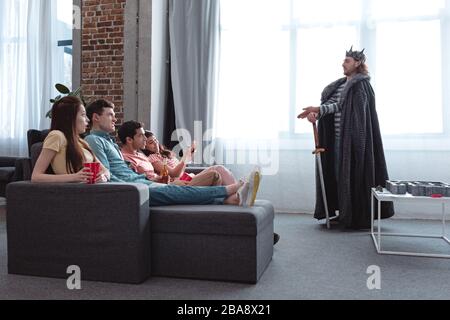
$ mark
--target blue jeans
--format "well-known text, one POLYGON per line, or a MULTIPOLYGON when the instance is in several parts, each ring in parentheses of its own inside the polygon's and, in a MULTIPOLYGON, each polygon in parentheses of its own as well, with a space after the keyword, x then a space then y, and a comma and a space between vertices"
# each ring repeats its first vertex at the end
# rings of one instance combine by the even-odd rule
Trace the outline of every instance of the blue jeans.
POLYGON ((170 185, 149 186, 150 206, 184 205, 196 205, 219 204, 224 204, 224 199, 228 197, 226 187, 221 186, 199 187, 180 186, 170 185))

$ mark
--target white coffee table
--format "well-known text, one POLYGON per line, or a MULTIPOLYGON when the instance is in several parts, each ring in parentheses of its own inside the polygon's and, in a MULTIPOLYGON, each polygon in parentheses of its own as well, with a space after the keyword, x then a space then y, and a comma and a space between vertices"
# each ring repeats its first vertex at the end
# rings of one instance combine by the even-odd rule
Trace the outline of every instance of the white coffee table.
POLYGON ((445 258, 450 259, 450 254, 436 254, 421 252, 388 251, 381 250, 381 236, 417 238, 424 238, 441 239, 450 245, 450 241, 446 233, 446 229, 445 210, 446 204, 450 204, 450 197, 434 198, 430 197, 414 196, 408 193, 404 195, 394 195, 384 188, 382 193, 378 191, 374 188, 372 188, 371 197, 371 234, 376 249, 379 254, 422 257, 439 258, 445 258), (437 203, 441 204, 442 212, 442 235, 413 234, 405 233, 381 233, 381 202, 391 202, 396 203, 405 201, 410 202, 415 202, 437 203), (376 233, 375 234, 374 217, 375 217, 374 208, 375 201, 378 201, 378 210, 377 214, 378 220, 376 233))

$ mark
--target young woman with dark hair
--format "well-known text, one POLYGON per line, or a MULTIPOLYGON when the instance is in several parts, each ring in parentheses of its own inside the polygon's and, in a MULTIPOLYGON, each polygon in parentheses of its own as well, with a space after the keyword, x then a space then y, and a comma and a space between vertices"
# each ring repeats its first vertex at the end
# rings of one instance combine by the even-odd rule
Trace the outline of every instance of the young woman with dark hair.
MULTIPOLYGON (((85 132, 88 125, 85 108, 79 98, 70 96, 61 99, 53 105, 52 110, 51 130, 44 142, 42 150, 33 170, 32 179, 33 182, 72 182, 87 183, 92 175, 89 169, 84 168, 84 163, 95 162, 99 162, 87 143, 79 137, 85 132), (47 169, 51 164, 54 174, 46 174, 47 169)), ((106 182, 109 177, 109 171, 100 163, 100 171, 95 178, 95 182, 106 182)))
POLYGON ((146 146, 145 150, 147 151, 148 158, 152 164, 155 170, 159 174, 162 170, 164 165, 164 161, 166 161, 170 177, 174 179, 178 179, 182 181, 186 181, 186 185, 189 185, 193 178, 195 184, 195 179, 200 179, 202 174, 206 175, 212 172, 217 172, 220 176, 220 182, 216 185, 230 185, 236 183, 237 181, 232 172, 223 166, 219 165, 209 167, 198 175, 188 174, 185 171, 186 165, 191 161, 196 148, 195 143, 184 151, 183 159, 178 160, 173 152, 167 149, 164 145, 160 144, 155 135, 151 131, 146 131, 145 134, 147 138, 146 146))
POLYGON ((118 131, 118 135, 122 144, 121 152, 125 161, 129 163, 130 168, 136 172, 136 173, 145 175, 147 179, 155 182, 180 186, 222 186, 222 178, 218 171, 214 170, 205 170, 199 174, 192 177, 190 175, 184 174, 183 179, 176 177, 170 177, 169 166, 167 165, 168 170, 160 172, 156 172, 150 160, 143 152, 145 148, 147 141, 143 127, 141 123, 134 121, 127 121, 122 124, 118 131))

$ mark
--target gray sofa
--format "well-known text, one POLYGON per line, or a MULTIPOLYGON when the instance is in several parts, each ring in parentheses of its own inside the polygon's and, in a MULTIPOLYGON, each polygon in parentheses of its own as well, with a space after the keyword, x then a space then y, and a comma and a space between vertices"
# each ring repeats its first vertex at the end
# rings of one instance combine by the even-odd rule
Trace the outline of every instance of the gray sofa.
POLYGON ((149 188, 140 184, 107 184, 93 185, 71 184, 40 184, 23 181, 9 184, 7 190, 8 273, 63 278, 70 276, 66 273, 68 265, 80 266, 82 279, 89 280, 128 283, 141 283, 151 275, 160 276, 257 283, 273 256, 273 231, 274 209, 269 201, 258 201, 253 208, 214 205, 149 207, 149 188))
POLYGON ((40 184, 23 181, 9 184, 7 188, 7 216, 8 272, 14 274, 66 278, 70 276, 65 272, 70 265, 80 266, 82 279, 104 281, 130 283, 140 283, 150 275, 150 228, 148 198, 148 188, 143 185, 118 185, 40 184))
POLYGON ((0 197, 4 197, 6 193, 6 186, 11 182, 17 180, 17 176, 19 176, 22 174, 16 172, 16 167, 24 158, 0 156, 0 197))
POLYGON ((5 197, 6 185, 9 183, 13 180, 13 178, 15 170, 15 162, 16 158, 8 157, 0 157, 0 197, 5 197))

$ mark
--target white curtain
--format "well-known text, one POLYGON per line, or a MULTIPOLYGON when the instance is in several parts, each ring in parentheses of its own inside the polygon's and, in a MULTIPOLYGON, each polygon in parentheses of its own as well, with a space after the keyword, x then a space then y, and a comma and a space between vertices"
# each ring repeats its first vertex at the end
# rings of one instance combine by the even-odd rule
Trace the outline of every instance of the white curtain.
POLYGON ((58 82, 65 82, 64 67, 64 54, 60 54, 63 48, 58 48, 56 40, 61 40, 62 32, 68 35, 67 27, 60 25, 56 11, 57 5, 56 0, 2 0, 0 4, 0 128, 0 155, 9 156, 24 156, 28 155, 26 133, 30 129, 45 129, 49 127, 49 120, 44 117, 50 106, 49 100, 57 95, 53 85, 58 82))
POLYGON ((168 9, 168 0, 152 0, 152 59, 151 104, 151 123, 150 127, 152 132, 158 137, 164 137, 164 132, 165 108, 167 101, 168 79, 168 46, 169 39, 168 32, 168 17, 167 13, 168 9))
POLYGON ((212 123, 216 94, 218 59, 219 27, 219 0, 169 0, 169 24, 170 46, 172 81, 175 110, 176 126, 178 130, 184 130, 185 135, 179 131, 178 137, 183 136, 185 145, 190 144, 190 140, 196 139, 201 150, 202 136, 212 128, 212 123))
MULTIPOLYGON (((329 83, 343 76, 341 66, 346 51, 353 45, 355 49, 366 48, 368 63, 377 99, 377 107, 385 148, 390 179, 399 180, 426 180, 450 182, 450 0, 318 0, 313 2, 301 0, 222 0, 221 5, 220 81, 215 122, 216 150, 225 155, 224 163, 239 175, 243 175, 256 163, 266 169, 260 196, 272 200, 279 211, 292 212, 313 212, 315 189, 312 127, 308 122, 297 120, 296 115, 305 107, 319 104, 321 91, 329 83)), ((428 211, 423 208, 399 206, 399 216, 428 211)))

